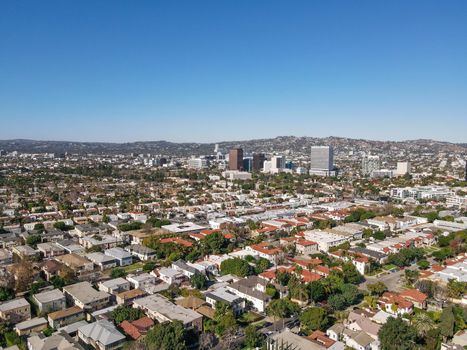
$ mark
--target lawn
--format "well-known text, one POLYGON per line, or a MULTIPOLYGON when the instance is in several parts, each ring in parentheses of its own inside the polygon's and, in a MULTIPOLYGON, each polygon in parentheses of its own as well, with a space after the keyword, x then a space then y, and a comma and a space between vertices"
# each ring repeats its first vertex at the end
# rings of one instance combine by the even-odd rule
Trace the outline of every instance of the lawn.
POLYGON ((139 262, 123 267, 123 269, 128 273, 133 273, 137 271, 135 270, 142 269, 145 263, 146 262, 139 262))
POLYGON ((395 265, 391 264, 386 264, 388 265, 383 265, 383 267, 382 268, 387 271, 394 270, 392 269, 397 269, 399 268, 395 265))

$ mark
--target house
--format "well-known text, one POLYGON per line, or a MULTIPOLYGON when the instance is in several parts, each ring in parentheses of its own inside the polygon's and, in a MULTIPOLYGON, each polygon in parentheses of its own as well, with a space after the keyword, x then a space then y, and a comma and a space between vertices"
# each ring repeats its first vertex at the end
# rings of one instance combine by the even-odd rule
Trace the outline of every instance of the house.
POLYGON ((83 348, 76 346, 74 339, 64 332, 57 332, 48 337, 45 337, 40 334, 36 334, 31 336, 27 338, 27 346, 28 350, 80 350, 83 348))
POLYGON ((11 251, 21 259, 26 259, 26 258, 30 259, 34 259, 40 256, 39 252, 28 245, 21 245, 19 246, 15 246, 11 248, 11 251))
POLYGON ((13 263, 13 255, 11 251, 7 249, 0 248, 0 265, 8 265, 13 263))
POLYGON ((157 270, 157 274, 160 279, 169 285, 176 284, 180 285, 185 279, 186 281, 186 277, 181 271, 171 268, 161 267, 161 268, 157 270))
POLYGON ((31 308, 29 302, 24 298, 19 298, 13 300, 7 301, 0 304, 0 319, 9 322, 13 324, 18 323, 31 318, 31 308))
POLYGON ((278 332, 272 333, 266 340, 266 349, 271 350, 275 349, 279 349, 283 346, 284 349, 305 350, 344 350, 345 346, 342 342, 338 341, 333 341, 332 345, 328 347, 324 345, 330 342, 321 343, 312 337, 303 337, 296 334, 287 328, 285 328, 278 332))
POLYGON ((205 229, 205 227, 195 224, 192 222, 186 222, 182 224, 177 223, 166 225, 164 225, 160 228, 170 233, 181 234, 185 234, 198 233, 203 230, 205 229))
POLYGON ((330 248, 337 246, 345 242, 352 240, 354 238, 351 236, 346 236, 332 232, 324 230, 308 230, 303 233, 303 238, 310 241, 317 242, 320 251, 324 252, 328 252, 330 248))
POLYGON ((197 297, 193 296, 187 296, 189 297, 182 298, 178 298, 175 302, 176 304, 185 308, 193 310, 206 317, 209 319, 214 319, 215 317, 215 310, 207 305, 206 301, 197 297))
POLYGON ((43 292, 33 295, 32 299, 34 303, 38 306, 39 312, 44 314, 64 309, 66 306, 66 299, 63 293, 58 289, 54 289, 52 290, 43 292))
POLYGON ((296 250, 299 254, 308 256, 309 255, 319 253, 318 244, 318 243, 304 239, 299 239, 296 243, 296 250))
POLYGON ((229 290, 225 287, 221 287, 209 292, 205 293, 206 302, 214 309, 217 302, 225 303, 230 306, 235 315, 242 313, 245 308, 245 300, 229 290))
POLYGON ((113 279, 110 280, 104 281, 98 283, 98 288, 99 290, 107 293, 116 295, 117 294, 126 291, 130 290, 130 282, 129 282, 125 279, 121 277, 113 279))
POLYGON ((112 257, 116 259, 119 266, 124 266, 131 265, 133 261, 132 260, 132 255, 128 252, 123 249, 118 247, 113 247, 115 248, 111 248, 104 251, 104 254, 112 257))
POLYGON ((406 300, 412 303, 416 307, 422 309, 426 309, 427 305, 427 300, 428 296, 424 293, 421 292, 416 289, 408 289, 399 293, 400 296, 406 300))
POLYGON ((142 273, 138 275, 131 274, 126 277, 127 281, 135 288, 145 289, 148 286, 154 285, 156 282, 156 278, 154 275, 147 273, 142 273))
POLYGON ((36 333, 41 332, 45 329, 46 329, 48 325, 47 320, 43 317, 37 317, 32 319, 21 322, 15 325, 15 331, 19 336, 23 336, 28 335, 32 333, 36 333))
POLYGON ((141 309, 150 317, 155 320, 162 323, 162 322, 178 320, 182 322, 186 328, 192 328, 198 331, 202 331, 202 315, 192 310, 174 304, 164 297, 158 294, 155 294, 134 300, 133 307, 141 309))
POLYGON ((143 318, 130 322, 126 320, 121 323, 120 327, 124 332, 127 336, 134 340, 138 339, 143 335, 147 333, 150 328, 154 325, 154 321, 148 317, 143 317, 143 318))
POLYGON ((49 260, 45 261, 41 268, 43 275, 44 273, 45 279, 46 281, 50 281, 52 277, 58 276, 61 271, 66 268, 64 264, 55 260, 49 260))
POLYGON ((270 296, 265 293, 268 281, 257 276, 250 276, 248 277, 234 282, 226 287, 229 291, 238 296, 242 298, 247 300, 252 303, 254 308, 260 312, 264 312, 268 303, 271 300, 270 296))
POLYGON ((126 338, 123 334, 118 331, 114 324, 107 320, 103 319, 83 326, 78 329, 78 339, 86 346, 90 346, 97 350, 109 350, 118 349, 122 348, 126 338))
POLYGON ((178 261, 173 262, 171 268, 182 273, 187 277, 190 278, 197 272, 199 272, 192 266, 188 265, 185 261, 181 260, 176 260, 178 261))
POLYGON ((270 247, 267 243, 263 242, 264 243, 254 244, 246 247, 245 249, 249 252, 250 252, 254 255, 259 256, 268 260, 274 265, 277 265, 277 262, 283 254, 283 252, 281 249, 274 247, 270 247))
POLYGON ((84 247, 88 249, 94 247, 98 247, 102 249, 110 249, 116 247, 124 242, 123 238, 115 236, 107 235, 98 235, 94 236, 90 236, 84 237, 79 238, 79 243, 84 247))
POLYGON ((378 307, 382 310, 393 315, 397 315, 410 314, 413 312, 413 303, 407 300, 397 293, 393 292, 385 292, 378 300, 378 307))
POLYGON ((78 274, 83 274, 87 272, 92 272, 94 268, 94 267, 93 263, 84 257, 74 253, 64 255, 54 258, 58 261, 61 262, 78 274))
POLYGON ((64 293, 68 302, 81 308, 85 310, 98 310, 105 307, 109 303, 110 297, 108 293, 94 289, 89 282, 84 281, 64 287, 63 290, 64 293))
POLYGON ((374 313, 369 313, 364 310, 355 310, 350 312, 346 323, 346 327, 354 331, 362 331, 371 336, 374 340, 378 340, 378 335, 381 325, 373 321, 372 317, 374 316, 374 313))
POLYGON ((100 252, 92 252, 94 253, 90 253, 86 254, 86 258, 93 262, 101 271, 113 268, 117 266, 117 260, 111 256, 106 255, 100 252))
POLYGON ((55 256, 59 256, 65 254, 66 252, 64 248, 52 242, 44 242, 46 243, 41 243, 37 244, 37 249, 44 258, 50 258, 55 256))
POLYGON ((65 326, 69 325, 82 320, 85 318, 84 310, 77 306, 74 306, 69 308, 50 313, 47 315, 49 325, 51 328, 58 329, 65 326))
POLYGON ((130 304, 136 299, 143 297, 147 294, 146 292, 138 288, 129 290, 116 294, 116 301, 118 305, 126 305, 130 304))
POLYGON ((379 348, 377 344, 378 341, 374 339, 366 333, 362 331, 354 331, 350 329, 344 329, 342 335, 342 339, 348 347, 358 350, 376 350, 379 348))
POLYGON ((156 251, 152 249, 142 245, 138 244, 133 244, 129 246, 128 246, 124 249, 128 251, 128 252, 142 261, 152 260, 152 259, 156 258, 156 251))

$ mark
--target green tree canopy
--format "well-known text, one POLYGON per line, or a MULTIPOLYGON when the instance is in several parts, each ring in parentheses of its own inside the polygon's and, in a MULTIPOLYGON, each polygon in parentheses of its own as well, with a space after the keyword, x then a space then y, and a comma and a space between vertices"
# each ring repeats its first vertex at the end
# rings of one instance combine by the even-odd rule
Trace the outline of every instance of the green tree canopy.
POLYGON ((307 309, 301 314, 299 318, 302 328, 305 332, 309 333, 316 330, 325 330, 328 326, 330 322, 324 309, 319 307, 313 307, 308 309, 307 309))
POLYGON ((389 317, 387 321, 381 328, 378 334, 379 340, 380 340, 381 350, 413 350, 417 348, 416 344, 417 334, 415 328, 411 326, 400 317, 397 318, 389 317))

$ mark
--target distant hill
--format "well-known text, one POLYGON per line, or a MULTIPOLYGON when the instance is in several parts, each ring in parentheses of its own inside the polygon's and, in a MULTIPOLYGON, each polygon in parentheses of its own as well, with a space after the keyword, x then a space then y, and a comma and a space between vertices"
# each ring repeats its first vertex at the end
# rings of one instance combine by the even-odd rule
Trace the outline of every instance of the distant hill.
MULTIPOLYGON (((389 151, 406 150, 416 153, 440 153, 445 152, 467 154, 467 144, 458 144, 424 139, 403 141, 377 141, 336 137, 316 138, 310 137, 280 136, 274 138, 239 141, 218 142, 220 150, 224 152, 233 147, 240 146, 247 152, 289 152, 308 154, 311 145, 333 145, 337 153, 350 151, 381 152, 389 151)), ((130 153, 175 156, 202 155, 213 154, 215 143, 177 143, 165 141, 152 141, 125 143, 81 142, 57 141, 44 141, 17 139, 15 140, 0 140, 0 149, 10 152, 15 151, 26 153, 62 153, 66 152, 80 154, 126 154, 130 153)))

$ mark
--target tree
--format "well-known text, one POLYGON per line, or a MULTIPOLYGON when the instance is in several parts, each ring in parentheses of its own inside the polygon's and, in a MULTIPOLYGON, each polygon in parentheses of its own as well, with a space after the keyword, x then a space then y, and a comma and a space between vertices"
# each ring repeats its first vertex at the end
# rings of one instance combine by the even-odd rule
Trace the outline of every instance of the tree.
POLYGON ((369 295, 364 297, 364 301, 367 306, 372 309, 375 309, 377 306, 377 298, 369 295))
POLYGON ((253 273, 252 268, 248 263, 248 262, 242 259, 238 258, 231 258, 233 259, 229 259, 222 261, 221 266, 221 273, 224 275, 229 274, 233 274, 240 277, 245 277, 250 275, 253 273))
POLYGON ((467 291, 467 283, 465 282, 458 281, 454 279, 449 279, 449 281, 447 285, 447 288, 448 296, 452 298, 458 299, 465 295, 467 291))
POLYGON ((436 289, 437 287, 436 283, 430 280, 423 279, 416 281, 415 285, 418 290, 428 296, 428 298, 432 298, 435 294, 436 289))
POLYGON ((341 294, 332 294, 328 299, 328 303, 331 308, 335 311, 343 310, 347 307, 347 303, 345 297, 341 294))
POLYGON ((381 328, 378 333, 379 340, 381 345, 381 350, 412 350, 416 349, 416 340, 417 336, 415 328, 411 326, 407 323, 400 317, 395 318, 389 317, 387 321, 381 328))
POLYGON ((38 234, 31 234, 33 235, 29 235, 26 240, 26 244, 34 248, 36 248, 37 244, 41 242, 41 236, 38 234))
POLYGON ((141 318, 145 315, 143 311, 141 309, 133 308, 129 306, 128 306, 123 305, 116 308, 111 312, 111 316, 117 325, 126 320, 130 322, 141 318))
POLYGON ((288 299, 275 299, 270 302, 267 307, 266 312, 269 316, 279 319, 291 316, 293 314, 298 312, 301 308, 297 304, 293 302, 288 299))
POLYGON ((368 291, 373 295, 381 296, 384 292, 388 290, 386 285, 383 282, 379 281, 377 282, 372 284, 368 284, 367 287, 368 291))
POLYGON ((420 275, 420 272, 416 270, 405 269, 404 276, 407 284, 409 285, 413 285, 418 279, 420 275))
POLYGON ((110 273, 111 278, 115 278, 124 277, 128 274, 127 273, 124 269, 120 268, 115 268, 111 271, 111 275, 110 273))
POLYGON ((439 327, 441 335, 445 338, 445 339, 450 338, 454 335, 455 325, 455 317, 453 312, 453 308, 454 307, 450 306, 444 309, 443 310, 440 319, 439 327))
POLYGON ((425 270, 429 268, 430 266, 430 265, 429 261, 425 260, 420 260, 417 262, 417 266, 418 265, 420 269, 425 270))
POLYGON ((199 272, 195 272, 191 277, 190 280, 192 287, 200 290, 204 290, 207 286, 207 281, 205 276, 199 272))
POLYGON ((182 322, 177 320, 178 321, 159 323, 161 324, 156 324, 153 328, 149 330, 144 340, 149 349, 168 350, 186 350, 187 346, 185 342, 185 329, 182 322))
POLYGON ((26 260, 22 260, 16 267, 15 273, 16 277, 15 282, 15 290, 19 292, 23 292, 29 290, 31 284, 33 280, 33 267, 30 261, 26 260))
POLYGON ((291 276, 291 274, 287 272, 283 271, 277 271, 276 274, 276 279, 279 284, 283 286, 287 286, 291 276))
POLYGON ((264 340, 264 338, 260 332, 257 332, 257 329, 255 325, 250 325, 245 328, 245 345, 250 348, 261 348, 263 344, 264 340))
POLYGON ((352 284, 346 284, 342 286, 341 290, 342 296, 343 296, 345 300, 347 305, 352 305, 356 304, 359 299, 361 295, 356 286, 352 284))
POLYGON ((311 299, 315 302, 319 302, 323 301, 326 297, 326 293, 325 289, 323 285, 320 281, 310 282, 309 287, 310 295, 311 299))
POLYGON ((438 261, 443 261, 448 258, 454 256, 454 251, 450 248, 446 247, 448 248, 443 248, 439 250, 432 253, 433 258, 438 261))
POLYGON ((148 261, 150 262, 146 262, 143 266, 143 271, 148 272, 153 271, 155 269, 156 265, 157 264, 153 261, 148 261))
POLYGON ((342 266, 344 279, 345 283, 358 284, 360 283, 362 279, 362 275, 361 275, 353 264, 349 262, 350 263, 346 263, 342 266))
POLYGON ((424 312, 420 312, 414 316, 412 320, 412 324, 419 334, 423 337, 431 330, 435 328, 436 328, 436 326, 434 322, 428 314, 424 312))
POLYGON ((220 254, 226 243, 226 240, 224 236, 221 232, 215 232, 205 237, 203 241, 204 245, 214 254, 220 254))
POLYGON ((329 323, 329 319, 328 319, 326 311, 322 308, 318 307, 313 307, 306 310, 301 314, 299 318, 301 325, 302 329, 304 329, 307 333, 311 333, 312 331, 319 330, 324 330, 328 327, 329 323))
POLYGON ((377 240, 384 240, 386 238, 386 234, 382 231, 380 231, 378 230, 373 233, 372 237, 377 240))
POLYGON ((214 348, 217 344, 218 342, 216 337, 213 332, 205 331, 200 334, 199 339, 199 350, 208 350, 214 348))
POLYGON ((51 277, 50 281, 54 287, 54 288, 58 289, 59 288, 63 288, 66 284, 66 282, 62 277, 58 276, 55 276, 51 277))
POLYGON ((15 297, 15 293, 13 289, 12 288, 4 287, 0 287, 0 301, 4 301, 12 299, 15 297))
POLYGON ((255 269, 256 274, 259 274, 270 268, 271 264, 269 260, 265 258, 261 257, 257 259, 255 269))

